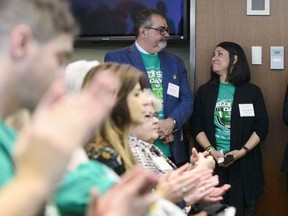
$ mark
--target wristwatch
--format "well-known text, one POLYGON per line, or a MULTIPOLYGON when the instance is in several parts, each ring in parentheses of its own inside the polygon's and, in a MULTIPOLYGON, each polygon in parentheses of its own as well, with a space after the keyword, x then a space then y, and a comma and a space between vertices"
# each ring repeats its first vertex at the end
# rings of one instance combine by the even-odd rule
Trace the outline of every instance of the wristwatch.
POLYGON ((177 123, 175 119, 171 118, 173 121, 173 125, 175 130, 177 127, 177 123))

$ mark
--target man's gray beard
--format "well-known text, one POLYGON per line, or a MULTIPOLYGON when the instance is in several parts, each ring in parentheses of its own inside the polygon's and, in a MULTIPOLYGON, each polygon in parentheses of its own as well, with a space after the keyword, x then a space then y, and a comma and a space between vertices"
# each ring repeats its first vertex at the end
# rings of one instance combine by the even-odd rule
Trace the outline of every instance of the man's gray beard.
POLYGON ((158 47, 161 49, 164 49, 167 45, 167 41, 161 41, 158 43, 158 47))

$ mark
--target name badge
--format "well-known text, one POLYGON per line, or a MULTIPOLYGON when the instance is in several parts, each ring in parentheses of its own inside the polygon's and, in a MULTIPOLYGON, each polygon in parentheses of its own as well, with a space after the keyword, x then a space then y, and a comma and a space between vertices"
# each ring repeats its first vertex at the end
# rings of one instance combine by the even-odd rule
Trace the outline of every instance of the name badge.
POLYGON ((253 117, 255 116, 253 104, 239 104, 240 117, 253 117))
POLYGON ((173 170, 173 169, 165 159, 161 157, 155 156, 156 157, 152 157, 154 163, 160 170, 164 172, 173 170))
POLYGON ((167 94, 173 96, 177 98, 179 98, 179 86, 171 83, 168 83, 168 87, 167 94))

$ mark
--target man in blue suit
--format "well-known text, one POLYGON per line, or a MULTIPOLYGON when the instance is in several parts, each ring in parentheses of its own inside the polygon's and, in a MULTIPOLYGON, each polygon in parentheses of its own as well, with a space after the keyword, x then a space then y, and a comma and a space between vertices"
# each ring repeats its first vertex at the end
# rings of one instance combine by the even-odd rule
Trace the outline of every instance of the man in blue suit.
POLYGON ((152 9, 144 9, 138 13, 135 21, 136 37, 136 41, 132 46, 113 51, 106 54, 104 61, 109 61, 130 64, 142 71, 147 75, 149 82, 146 86, 151 89, 157 98, 161 99, 163 103, 163 109, 158 114, 159 120, 159 138, 154 144, 162 150, 164 154, 179 166, 188 161, 188 153, 183 140, 182 126, 186 123, 192 114, 193 100, 187 78, 187 73, 182 60, 176 56, 163 50, 166 46, 169 33, 166 17, 163 13, 152 9))

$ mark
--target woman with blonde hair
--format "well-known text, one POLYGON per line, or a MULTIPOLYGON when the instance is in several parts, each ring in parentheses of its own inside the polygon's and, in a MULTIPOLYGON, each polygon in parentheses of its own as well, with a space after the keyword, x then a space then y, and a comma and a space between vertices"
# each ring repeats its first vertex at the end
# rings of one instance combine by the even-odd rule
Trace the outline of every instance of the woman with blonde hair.
POLYGON ((132 127, 137 124, 142 123, 145 119, 145 105, 148 103, 145 95, 142 91, 146 83, 146 79, 144 75, 134 67, 130 65, 111 63, 106 63, 93 68, 88 72, 83 82, 82 88, 85 88, 90 81, 96 76, 99 71, 109 69, 113 74, 119 78, 121 83, 119 91, 115 94, 116 100, 116 104, 113 109, 110 117, 103 124, 95 139, 90 142, 85 148, 90 159, 95 159, 111 167, 116 173, 120 175, 135 165, 136 163, 132 154, 129 148, 128 140, 128 136, 132 127))
MULTIPOLYGON (((112 111, 110 118, 107 118, 99 132, 96 133, 96 138, 89 143, 86 147, 86 150, 89 158, 102 162, 114 170, 117 174, 122 175, 127 170, 132 168, 137 164, 129 147, 128 137, 132 129, 145 121, 145 108, 148 104, 147 96, 143 91, 143 89, 146 84, 146 77, 137 69, 130 65, 111 63, 106 63, 91 69, 86 76, 83 83, 83 89, 96 76, 99 71, 109 68, 109 69, 115 76, 119 78, 121 84, 118 92, 115 94, 116 98, 116 103, 112 111)), ((158 215, 159 209, 164 208, 163 212, 159 215, 183 215, 183 212, 177 207, 171 203, 162 199, 161 200, 166 204, 160 207, 159 203, 153 207, 149 215, 157 214, 158 215)))
MULTIPOLYGON (((71 157, 77 156, 70 165, 68 172, 61 181, 53 200, 62 216, 71 215, 77 216, 84 215, 85 210, 88 206, 91 196, 91 189, 96 188, 97 192, 98 202, 93 208, 95 211, 100 209, 100 213, 94 213, 90 215, 101 215, 107 212, 114 215, 116 210, 118 215, 139 215, 143 216, 148 210, 149 206, 154 204, 158 197, 150 193, 150 188, 154 186, 157 182, 155 178, 140 168, 136 167, 119 178, 111 169, 97 161, 89 160, 84 152, 86 159, 80 154, 75 154, 71 157), (118 192, 125 196, 119 200, 118 192), (107 206, 112 207, 107 209, 107 206)), ((112 75, 118 82, 111 86, 114 90, 107 95, 100 87, 96 93, 115 101, 122 82, 120 78, 122 74, 132 73, 133 69, 124 65, 120 65, 115 63, 108 63, 95 66, 96 62, 78 61, 69 65, 66 74, 69 86, 71 87, 69 93, 77 92, 81 89, 82 81, 85 75, 84 87, 83 91, 89 91, 95 81, 98 81, 98 85, 102 84, 99 80, 103 74, 112 75)), ((92 108, 99 109, 100 105, 92 108)), ((103 136, 101 139, 110 140, 103 136)), ((92 140, 95 141, 95 133, 92 140)), ((78 149, 81 154, 82 149, 78 149)), ((136 78, 136 83, 139 81, 136 78)), ((157 206, 160 205, 157 201, 157 206)), ((95 204, 93 199, 92 203, 95 204)), ((117 101, 119 100, 118 96, 117 101)))

